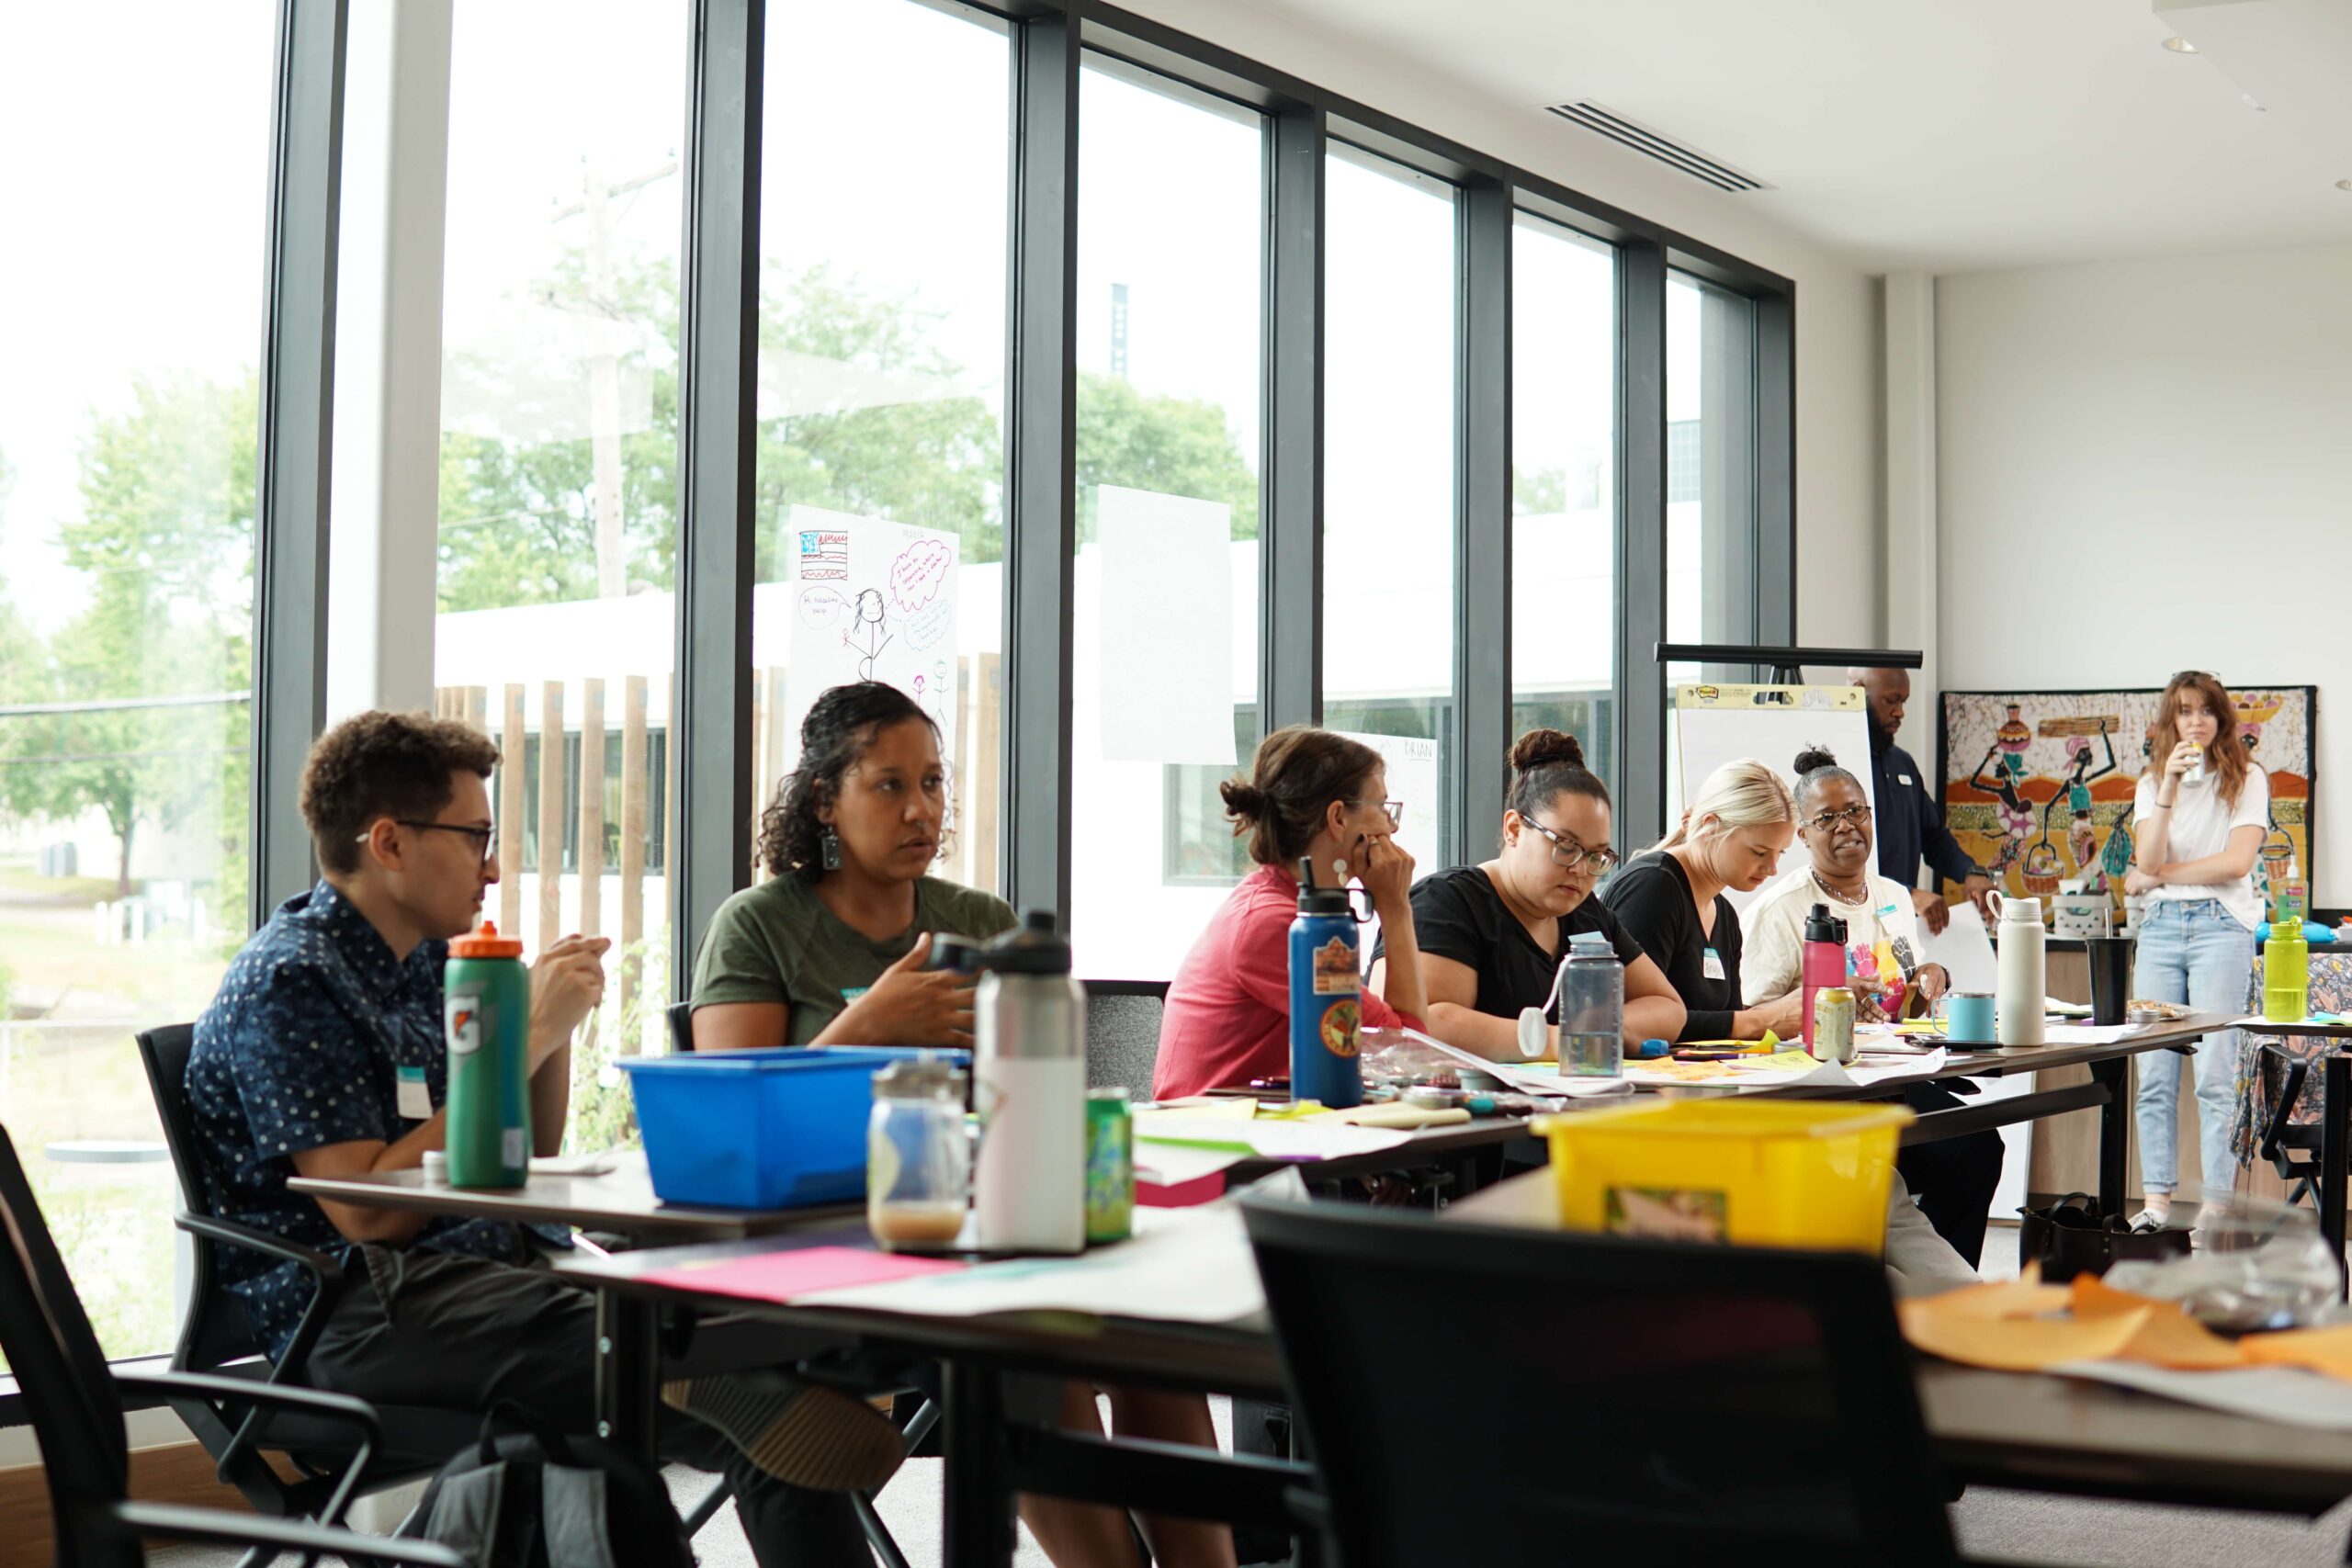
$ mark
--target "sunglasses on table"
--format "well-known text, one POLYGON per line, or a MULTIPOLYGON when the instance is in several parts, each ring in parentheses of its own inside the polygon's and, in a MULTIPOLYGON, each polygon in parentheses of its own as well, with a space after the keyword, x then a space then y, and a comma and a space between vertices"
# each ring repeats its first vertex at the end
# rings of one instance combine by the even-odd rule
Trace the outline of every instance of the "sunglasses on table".
POLYGON ((1817 831, 1827 832, 1842 825, 1861 826, 1869 824, 1873 817, 1870 805, 1862 804, 1834 812, 1825 811, 1804 820, 1804 824, 1817 831))
POLYGON ((1597 876, 1606 875, 1621 863, 1621 857, 1608 847, 1586 848, 1572 839, 1531 819, 1523 818, 1524 825, 1546 840, 1550 845, 1550 858, 1555 864, 1566 868, 1581 865, 1597 876))

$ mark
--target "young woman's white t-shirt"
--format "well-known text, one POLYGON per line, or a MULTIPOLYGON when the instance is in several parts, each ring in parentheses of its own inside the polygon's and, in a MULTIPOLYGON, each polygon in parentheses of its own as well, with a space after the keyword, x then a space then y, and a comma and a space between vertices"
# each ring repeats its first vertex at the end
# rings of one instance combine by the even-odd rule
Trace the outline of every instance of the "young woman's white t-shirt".
MULTIPOLYGON (((2266 772, 2251 764, 2234 807, 2226 801, 2217 775, 2197 788, 2182 783, 2168 814, 2167 856, 2172 863, 2184 863, 2223 853, 2233 830, 2247 825, 2268 829, 2269 792, 2266 772)), ((2251 872, 2228 881, 2205 885, 2163 885, 2145 895, 2152 901, 2218 900, 2238 922, 2251 931, 2260 923, 2263 915, 2251 872)), ((2135 796, 2134 833, 2141 836, 2156 805, 2156 773, 2142 775, 2135 796)))

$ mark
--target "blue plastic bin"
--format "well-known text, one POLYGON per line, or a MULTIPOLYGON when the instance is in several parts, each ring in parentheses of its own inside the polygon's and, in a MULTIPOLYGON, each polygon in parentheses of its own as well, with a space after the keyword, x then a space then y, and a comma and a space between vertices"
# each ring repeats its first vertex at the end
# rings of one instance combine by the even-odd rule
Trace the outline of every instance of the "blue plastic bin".
POLYGON ((662 1201, 698 1206, 775 1208, 851 1201, 864 1198, 872 1077, 890 1061, 920 1055, 914 1048, 807 1046, 690 1054, 660 1058, 623 1058, 618 1065, 628 1073, 654 1191, 662 1201))

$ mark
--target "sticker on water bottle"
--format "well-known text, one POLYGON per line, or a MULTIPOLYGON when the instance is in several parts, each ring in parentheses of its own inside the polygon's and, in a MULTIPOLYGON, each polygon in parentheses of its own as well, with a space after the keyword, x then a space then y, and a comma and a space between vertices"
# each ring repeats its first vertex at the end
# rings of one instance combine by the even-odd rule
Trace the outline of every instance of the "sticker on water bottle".
POLYGON ((1360 1010, 1358 1003, 1352 1000, 1333 1002, 1324 1011, 1318 1024, 1318 1037, 1325 1048, 1332 1054, 1344 1058, 1353 1058, 1359 1054, 1360 1010))
POLYGON ((481 1043, 481 998, 473 995, 451 995, 445 999, 446 1037, 449 1052, 454 1055, 469 1055, 478 1050, 481 1043))
POLYGON ((1356 966, 1356 950, 1351 944, 1336 936, 1314 953, 1312 960, 1313 992, 1317 995, 1354 995, 1360 991, 1361 978, 1356 966))
POLYGON ((502 1164, 510 1168, 524 1167, 527 1157, 525 1128, 510 1127, 503 1131, 502 1164))

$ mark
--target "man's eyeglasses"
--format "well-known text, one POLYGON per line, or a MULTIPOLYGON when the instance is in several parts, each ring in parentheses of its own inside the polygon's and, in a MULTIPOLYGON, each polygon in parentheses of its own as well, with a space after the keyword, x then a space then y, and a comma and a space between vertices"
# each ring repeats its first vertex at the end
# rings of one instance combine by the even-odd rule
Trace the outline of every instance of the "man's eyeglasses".
POLYGON ((1872 816, 1871 807, 1866 804, 1860 804, 1835 812, 1826 811, 1805 819, 1805 825, 1817 831, 1826 833, 1842 825, 1862 826, 1871 823, 1872 816))
POLYGON ((1527 827, 1549 841, 1551 847, 1549 852, 1553 863, 1565 868, 1583 867, 1597 877, 1606 875, 1620 863, 1621 859, 1616 852, 1606 847, 1587 849, 1572 840, 1531 819, 1523 819, 1527 827))
POLYGON ((1401 800, 1390 799, 1374 802, 1360 798, 1347 799, 1343 803, 1351 806, 1373 804, 1380 807, 1390 821, 1393 828, 1400 827, 1404 804, 1401 800))
MULTIPOLYGON (((470 825, 444 823, 422 820, 394 818, 395 824, 423 830, 435 830, 461 834, 473 840, 480 864, 487 864, 493 853, 496 829, 470 825)), ((361 834, 357 841, 366 842, 369 835, 361 834)))

